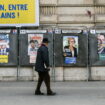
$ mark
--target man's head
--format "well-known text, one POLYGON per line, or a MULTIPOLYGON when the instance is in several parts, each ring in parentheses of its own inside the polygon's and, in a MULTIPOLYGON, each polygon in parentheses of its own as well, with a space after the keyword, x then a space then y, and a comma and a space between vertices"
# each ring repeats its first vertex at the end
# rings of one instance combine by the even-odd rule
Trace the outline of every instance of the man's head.
POLYGON ((43 38, 43 39, 42 43, 48 46, 49 41, 48 38, 43 38))
POLYGON ((34 40, 35 46, 36 47, 40 46, 39 45, 38 41, 36 40, 34 40))
POLYGON ((32 48, 35 48, 35 44, 34 40, 30 40, 30 44, 32 48))

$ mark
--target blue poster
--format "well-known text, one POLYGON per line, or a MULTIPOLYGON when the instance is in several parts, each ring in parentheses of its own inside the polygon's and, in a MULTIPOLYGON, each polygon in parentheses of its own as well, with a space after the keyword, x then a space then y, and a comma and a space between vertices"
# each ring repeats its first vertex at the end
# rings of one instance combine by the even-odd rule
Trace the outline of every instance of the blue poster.
POLYGON ((75 64, 76 62, 76 57, 65 57, 65 64, 75 64))
POLYGON ((9 55, 9 35, 7 34, 0 34, 0 55, 9 55))
POLYGON ((78 54, 78 36, 64 36, 63 39, 63 49, 64 63, 67 64, 75 64, 76 62, 76 61, 78 54))

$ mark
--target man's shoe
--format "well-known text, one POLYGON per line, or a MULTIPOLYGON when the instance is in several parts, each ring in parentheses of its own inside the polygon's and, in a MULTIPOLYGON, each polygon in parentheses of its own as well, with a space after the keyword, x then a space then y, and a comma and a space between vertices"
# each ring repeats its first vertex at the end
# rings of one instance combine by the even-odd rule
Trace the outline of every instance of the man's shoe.
POLYGON ((52 96, 57 94, 54 92, 48 92, 47 95, 52 96))
POLYGON ((45 94, 39 91, 35 91, 35 95, 43 95, 45 94))

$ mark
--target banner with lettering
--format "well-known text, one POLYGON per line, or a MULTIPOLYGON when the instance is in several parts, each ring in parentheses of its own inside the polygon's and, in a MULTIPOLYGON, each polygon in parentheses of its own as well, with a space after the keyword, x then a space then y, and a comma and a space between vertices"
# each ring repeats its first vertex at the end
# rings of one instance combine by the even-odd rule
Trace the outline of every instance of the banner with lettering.
POLYGON ((0 0, 0 26, 18 26, 16 27, 25 26, 39 26, 39 1, 37 0, 0 0))

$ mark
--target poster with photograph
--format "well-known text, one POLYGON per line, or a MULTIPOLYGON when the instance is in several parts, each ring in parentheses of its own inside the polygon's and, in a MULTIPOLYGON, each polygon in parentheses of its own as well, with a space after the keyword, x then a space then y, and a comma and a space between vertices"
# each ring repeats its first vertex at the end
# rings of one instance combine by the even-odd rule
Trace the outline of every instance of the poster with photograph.
POLYGON ((30 63, 35 63, 36 61, 37 51, 40 46, 42 42, 43 36, 43 34, 28 34, 28 54, 30 59, 30 63))
POLYGON ((101 60, 105 60, 105 36, 103 34, 99 34, 97 35, 98 43, 98 49, 99 59, 101 60))
POLYGON ((8 58, 10 46, 9 45, 9 35, 7 34, 0 34, 0 63, 8 63, 8 58))
POLYGON ((76 61, 78 54, 78 36, 63 36, 63 49, 64 63, 67 64, 75 64, 76 62, 76 61))

